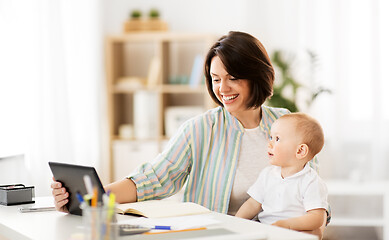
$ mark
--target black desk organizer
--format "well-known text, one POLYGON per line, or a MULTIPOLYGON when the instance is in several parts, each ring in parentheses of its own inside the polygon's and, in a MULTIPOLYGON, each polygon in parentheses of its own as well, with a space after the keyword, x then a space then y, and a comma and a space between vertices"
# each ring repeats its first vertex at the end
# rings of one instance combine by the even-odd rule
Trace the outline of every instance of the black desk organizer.
POLYGON ((27 187, 23 184, 14 184, 10 185, 0 185, 0 204, 8 206, 13 205, 24 204, 35 203, 34 198, 35 200, 35 197, 34 186, 31 186, 27 187))

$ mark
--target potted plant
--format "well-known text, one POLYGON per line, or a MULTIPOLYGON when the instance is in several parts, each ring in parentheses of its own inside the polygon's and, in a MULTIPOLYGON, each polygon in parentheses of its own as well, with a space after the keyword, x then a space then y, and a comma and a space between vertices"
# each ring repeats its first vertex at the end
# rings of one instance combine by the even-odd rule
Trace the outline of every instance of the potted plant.
POLYGON ((139 20, 141 18, 142 14, 143 13, 139 10, 137 9, 133 10, 130 12, 130 19, 135 20, 139 20))
MULTIPOLYGON (((276 75, 276 82, 273 87, 273 95, 267 102, 268 105, 275 107, 283 107, 288 109, 292 112, 298 112, 299 108, 297 102, 297 94, 300 89, 303 88, 308 91, 308 98, 306 101, 308 108, 316 98, 322 93, 326 92, 331 94, 331 90, 325 88, 320 86, 315 89, 309 89, 298 82, 291 71, 291 66, 294 59, 287 59, 284 54, 281 50, 277 50, 272 53, 271 58, 273 64, 277 71, 278 75, 276 75)), ((307 51, 310 63, 310 70, 314 72, 317 61, 317 55, 310 51, 307 51)))
POLYGON ((130 19, 125 22, 124 25, 124 32, 148 31, 165 31, 168 29, 167 24, 166 22, 160 20, 160 13, 158 9, 154 8, 152 8, 148 13, 148 18, 143 18, 142 20, 142 13, 141 11, 137 9, 130 12, 130 19))
POLYGON ((158 9, 154 8, 152 8, 151 10, 150 8, 149 15, 148 13, 150 19, 159 19, 160 15, 160 13, 158 9))

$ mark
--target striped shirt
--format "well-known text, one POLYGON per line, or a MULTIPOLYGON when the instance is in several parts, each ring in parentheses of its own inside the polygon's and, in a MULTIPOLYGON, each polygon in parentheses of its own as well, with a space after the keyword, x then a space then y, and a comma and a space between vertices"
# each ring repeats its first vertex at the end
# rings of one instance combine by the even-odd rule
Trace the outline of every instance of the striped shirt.
MULTIPOLYGON (((152 161, 141 165, 136 172, 127 177, 132 179, 136 185, 137 189, 137 201, 166 198, 178 192, 183 186, 187 182, 183 197, 183 201, 195 202, 217 212, 223 213, 227 213, 228 209, 230 196, 238 160, 242 137, 244 132, 244 127, 238 120, 222 107, 217 107, 187 121, 181 126, 177 133, 169 142, 164 151, 160 154, 152 161)), ((285 109, 262 106, 262 114, 260 126, 269 138, 271 124, 278 118, 283 115, 290 112, 285 109)), ((310 164, 315 168, 315 165, 310 164)))

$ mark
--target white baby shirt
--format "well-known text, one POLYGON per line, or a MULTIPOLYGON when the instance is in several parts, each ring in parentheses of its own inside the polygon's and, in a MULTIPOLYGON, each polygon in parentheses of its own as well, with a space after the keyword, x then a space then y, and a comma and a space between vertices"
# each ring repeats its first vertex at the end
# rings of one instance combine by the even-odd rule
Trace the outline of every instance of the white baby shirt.
POLYGON ((277 166, 270 166, 263 169, 256 181, 249 189, 247 193, 258 202, 262 204, 262 210, 258 215, 258 217, 261 222, 267 224, 271 224, 279 220, 294 217, 302 216, 309 210, 322 208, 325 209, 328 207, 327 198, 328 193, 327 188, 323 180, 318 175, 315 170, 310 167, 307 163, 303 170, 291 176, 284 178, 281 175, 281 168, 277 166))

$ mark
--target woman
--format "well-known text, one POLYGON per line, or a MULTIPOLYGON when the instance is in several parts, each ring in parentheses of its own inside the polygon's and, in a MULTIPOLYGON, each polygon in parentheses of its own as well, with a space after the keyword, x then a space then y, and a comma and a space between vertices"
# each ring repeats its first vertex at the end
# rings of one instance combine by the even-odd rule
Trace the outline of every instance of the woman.
MULTIPOLYGON (((268 165, 267 152, 267 140, 272 122, 279 117, 290 112, 285 109, 267 107, 262 105, 272 94, 274 78, 274 71, 267 53, 260 41, 247 33, 239 32, 232 32, 220 38, 210 49, 205 60, 205 75, 208 92, 214 101, 220 106, 210 110, 201 115, 189 120, 182 125, 177 133, 170 141, 165 150, 152 161, 141 165, 135 173, 120 181, 109 184, 105 188, 116 194, 119 203, 165 198, 176 193, 186 184, 183 200, 198 203, 214 211, 231 214, 235 214, 241 204, 248 199, 247 190, 254 182, 259 172, 268 165)), ((52 186, 57 210, 66 211, 67 194, 65 189, 61 187, 60 183, 53 181, 52 186)), ((315 233, 321 235, 323 230, 318 229, 315 233)))

